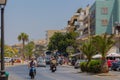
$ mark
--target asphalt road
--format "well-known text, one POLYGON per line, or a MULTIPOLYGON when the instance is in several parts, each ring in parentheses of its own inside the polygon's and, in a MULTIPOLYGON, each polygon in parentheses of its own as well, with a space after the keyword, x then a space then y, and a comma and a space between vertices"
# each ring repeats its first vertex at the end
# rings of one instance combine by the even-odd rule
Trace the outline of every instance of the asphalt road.
MULTIPOLYGON (((34 80, 120 80, 120 76, 119 78, 120 72, 111 72, 115 74, 113 75, 98 75, 86 73, 83 73, 79 72, 79 70, 72 68, 74 67, 64 66, 59 66, 57 67, 57 71, 54 73, 53 73, 49 70, 49 66, 45 67, 39 67, 37 68, 37 72, 36 76, 34 80)), ((29 76, 29 70, 27 66, 28 65, 17 65, 19 66, 15 66, 7 67, 6 70, 7 71, 9 72, 9 80, 31 80, 29 76)))

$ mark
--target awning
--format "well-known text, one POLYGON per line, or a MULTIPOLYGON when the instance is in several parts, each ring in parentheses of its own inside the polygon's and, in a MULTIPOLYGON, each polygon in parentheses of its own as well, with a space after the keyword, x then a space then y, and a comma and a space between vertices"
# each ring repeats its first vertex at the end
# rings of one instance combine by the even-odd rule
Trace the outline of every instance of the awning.
POLYGON ((102 55, 101 54, 97 54, 92 57, 93 58, 102 58, 102 55))
POLYGON ((83 53, 76 53, 74 54, 70 55, 72 56, 76 56, 81 54, 83 53))
POLYGON ((116 53, 110 53, 106 56, 109 57, 120 57, 120 54, 116 53))

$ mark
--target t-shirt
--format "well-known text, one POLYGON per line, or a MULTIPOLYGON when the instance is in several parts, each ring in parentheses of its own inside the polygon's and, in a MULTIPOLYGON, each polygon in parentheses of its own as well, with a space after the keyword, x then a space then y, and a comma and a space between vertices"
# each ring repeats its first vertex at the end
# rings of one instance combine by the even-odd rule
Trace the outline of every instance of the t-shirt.
POLYGON ((30 67, 35 67, 36 65, 35 61, 31 61, 30 63, 30 67))
POLYGON ((58 63, 55 61, 57 60, 55 60, 50 61, 54 64, 58 63))

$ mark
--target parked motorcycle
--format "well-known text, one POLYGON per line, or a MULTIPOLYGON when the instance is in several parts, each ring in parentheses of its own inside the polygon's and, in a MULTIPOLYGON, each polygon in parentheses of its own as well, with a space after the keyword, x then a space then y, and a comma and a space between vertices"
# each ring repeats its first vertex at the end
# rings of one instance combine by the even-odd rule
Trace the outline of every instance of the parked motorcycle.
POLYGON ((32 78, 30 79, 34 79, 36 74, 36 70, 35 67, 31 67, 29 74, 29 76, 32 78))

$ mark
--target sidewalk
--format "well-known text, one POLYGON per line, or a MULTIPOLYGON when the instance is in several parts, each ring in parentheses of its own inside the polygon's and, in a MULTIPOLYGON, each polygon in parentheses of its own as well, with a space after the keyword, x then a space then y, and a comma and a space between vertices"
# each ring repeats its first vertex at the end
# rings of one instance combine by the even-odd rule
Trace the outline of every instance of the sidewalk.
POLYGON ((14 63, 14 65, 13 65, 10 63, 5 63, 5 67, 9 67, 21 65, 24 65, 26 63, 14 63))
MULTIPOLYGON (((93 76, 93 74, 100 77, 101 76, 111 77, 109 76, 114 77, 118 77, 119 75, 120 74, 115 74, 115 72, 110 71, 107 73, 102 73, 96 74, 92 73, 94 74, 90 73, 84 73, 90 75, 92 74, 93 76)), ((60 66, 71 68, 72 67, 75 67, 70 65, 64 64, 60 66)), ((77 73, 83 73, 85 72, 81 72, 80 69, 76 69, 77 73)))
POLYGON ((117 76, 117 74, 115 74, 109 71, 108 73, 102 73, 96 75, 98 76, 117 76))
POLYGON ((10 75, 8 78, 8 80, 23 80, 21 77, 13 75, 10 75))

